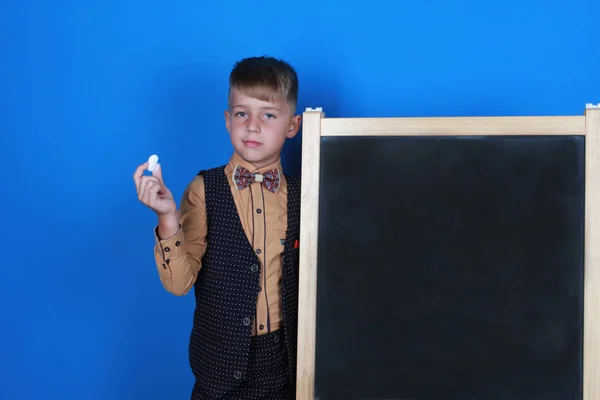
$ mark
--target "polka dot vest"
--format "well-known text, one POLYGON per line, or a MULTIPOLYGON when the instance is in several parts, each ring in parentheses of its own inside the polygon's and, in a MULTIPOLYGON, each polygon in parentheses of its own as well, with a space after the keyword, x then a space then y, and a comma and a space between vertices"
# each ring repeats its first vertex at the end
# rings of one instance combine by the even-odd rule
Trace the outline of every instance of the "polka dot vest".
MULTIPOLYGON (((252 338, 252 323, 259 291, 260 263, 245 235, 223 166, 199 172, 205 179, 205 198, 208 227, 208 242, 201 269, 194 287, 196 302, 189 349, 190 365, 198 386, 205 398, 216 398, 226 391, 236 386, 247 374, 248 355, 252 338)), ((283 257, 281 282, 284 338, 288 356, 288 368, 291 381, 295 383, 298 292, 298 250, 295 245, 299 237, 300 213, 300 185, 298 180, 285 175, 288 185, 288 226, 283 257)))

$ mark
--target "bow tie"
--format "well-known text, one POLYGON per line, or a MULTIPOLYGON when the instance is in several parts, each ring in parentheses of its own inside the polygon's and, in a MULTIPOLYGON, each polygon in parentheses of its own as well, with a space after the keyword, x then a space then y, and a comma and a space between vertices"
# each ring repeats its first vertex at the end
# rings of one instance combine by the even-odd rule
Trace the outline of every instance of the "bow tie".
POLYGON ((233 174, 233 179, 238 190, 242 189, 254 182, 262 183, 264 187, 272 193, 276 193, 280 184, 280 174, 279 169, 272 169, 267 171, 263 174, 253 173, 247 169, 238 165, 237 165, 233 174))

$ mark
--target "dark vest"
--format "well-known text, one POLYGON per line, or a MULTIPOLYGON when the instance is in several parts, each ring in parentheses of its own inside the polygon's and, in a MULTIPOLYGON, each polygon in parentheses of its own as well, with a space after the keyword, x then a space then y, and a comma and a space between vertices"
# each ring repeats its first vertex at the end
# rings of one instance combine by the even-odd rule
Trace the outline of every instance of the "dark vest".
MULTIPOLYGON (((208 225, 207 246, 200 271, 194 287, 196 302, 189 349, 190 366, 199 386, 206 395, 217 397, 225 391, 238 384, 247 372, 247 363, 260 280, 260 262, 247 238, 240 220, 223 166, 199 172, 205 179, 205 201, 208 225)), ((286 175, 288 186, 288 226, 283 256, 281 285, 284 335, 288 354, 290 377, 295 383, 296 366, 298 287, 298 250, 294 246, 299 237, 300 213, 300 186, 298 180, 286 175)))

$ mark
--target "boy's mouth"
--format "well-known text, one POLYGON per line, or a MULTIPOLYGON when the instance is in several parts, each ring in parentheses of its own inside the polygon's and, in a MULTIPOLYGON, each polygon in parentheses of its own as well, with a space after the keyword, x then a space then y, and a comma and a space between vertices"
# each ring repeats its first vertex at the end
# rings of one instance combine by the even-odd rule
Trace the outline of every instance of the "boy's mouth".
POLYGON ((248 147, 252 148, 256 148, 260 146, 262 144, 259 142, 248 140, 242 142, 248 147))

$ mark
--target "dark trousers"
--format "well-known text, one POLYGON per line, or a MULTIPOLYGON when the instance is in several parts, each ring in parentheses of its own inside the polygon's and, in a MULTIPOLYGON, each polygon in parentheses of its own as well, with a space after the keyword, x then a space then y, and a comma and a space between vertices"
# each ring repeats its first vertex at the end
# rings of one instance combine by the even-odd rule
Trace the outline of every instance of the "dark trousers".
MULTIPOLYGON (((246 377, 242 379, 239 385, 224 395, 220 400, 253 400, 257 399, 280 400, 295 400, 295 393, 290 382, 287 364, 287 355, 284 342, 283 329, 279 331, 254 337, 251 344, 246 377)), ((209 398, 202 395, 202 390, 196 382, 192 393, 191 400, 204 400, 209 398)))

